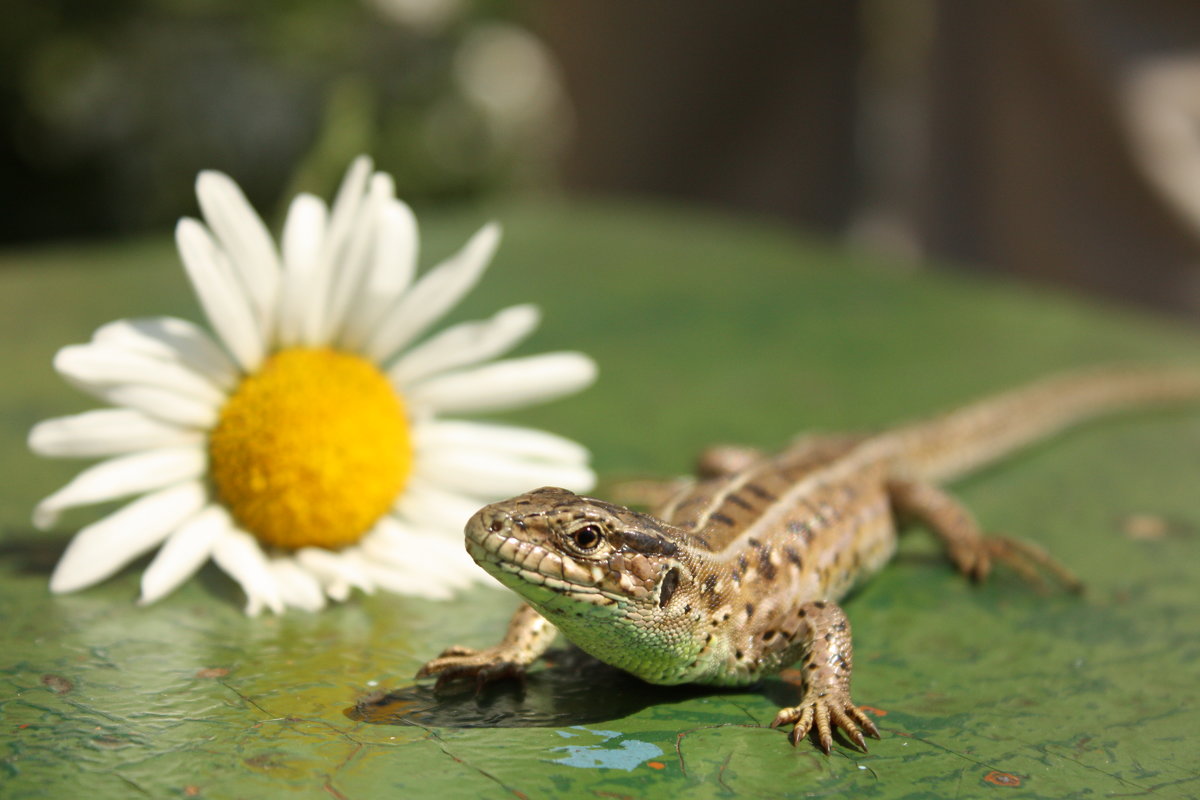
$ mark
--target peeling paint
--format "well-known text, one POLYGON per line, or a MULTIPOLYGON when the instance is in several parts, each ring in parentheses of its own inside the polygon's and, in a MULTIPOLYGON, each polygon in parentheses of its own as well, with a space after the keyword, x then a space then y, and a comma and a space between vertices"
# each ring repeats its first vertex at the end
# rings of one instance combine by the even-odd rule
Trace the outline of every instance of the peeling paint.
MULTIPOLYGON (((642 764, 663 754, 662 749, 652 743, 633 739, 628 739, 615 743, 615 747, 606 743, 622 735, 615 731, 592 730, 579 725, 573 728, 602 737, 599 745, 570 745, 552 748, 551 752, 564 751, 566 755, 550 762, 578 768, 620 769, 627 771, 632 771, 642 764)), ((579 735, 564 731, 558 731, 560 736, 572 736, 579 735)))

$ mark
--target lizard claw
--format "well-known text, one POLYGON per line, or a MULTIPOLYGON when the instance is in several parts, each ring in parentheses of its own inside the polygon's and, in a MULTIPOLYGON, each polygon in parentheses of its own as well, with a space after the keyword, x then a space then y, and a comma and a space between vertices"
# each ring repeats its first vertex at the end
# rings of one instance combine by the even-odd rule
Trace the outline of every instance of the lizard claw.
POLYGON ((793 745, 798 745, 810 732, 815 734, 818 746, 828 756, 832 750, 834 728, 841 729, 863 752, 867 751, 863 732, 877 740, 881 736, 872 720, 860 709, 844 697, 831 697, 826 696, 806 702, 801 705, 780 710, 771 724, 772 728, 787 724, 794 724, 788 738, 793 745))
POLYGON ((973 570, 968 573, 973 580, 982 581, 987 577, 992 563, 1002 563, 1011 569, 1038 591, 1047 591, 1047 585, 1038 569, 1044 570, 1066 589, 1073 593, 1081 593, 1084 587, 1082 581, 1041 547, 1019 539, 998 536, 984 538, 980 542, 973 570))

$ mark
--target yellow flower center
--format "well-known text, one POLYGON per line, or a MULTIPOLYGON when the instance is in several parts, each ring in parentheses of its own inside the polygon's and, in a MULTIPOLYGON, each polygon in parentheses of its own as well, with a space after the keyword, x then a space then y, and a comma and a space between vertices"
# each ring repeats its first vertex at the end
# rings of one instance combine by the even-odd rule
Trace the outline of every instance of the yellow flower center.
POLYGON ((403 402, 377 367, 359 356, 323 348, 291 348, 272 355, 256 373, 245 378, 225 404, 209 440, 210 470, 219 497, 240 525, 267 545, 291 549, 313 546, 336 549, 357 542, 392 505, 406 482, 412 468, 412 446, 403 402))

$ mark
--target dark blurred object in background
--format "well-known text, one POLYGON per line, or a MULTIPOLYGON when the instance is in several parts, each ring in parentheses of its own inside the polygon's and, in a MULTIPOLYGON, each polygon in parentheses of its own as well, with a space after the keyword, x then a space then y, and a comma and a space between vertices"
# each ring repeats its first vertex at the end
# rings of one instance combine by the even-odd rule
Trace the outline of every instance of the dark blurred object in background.
POLYGON ((0 242, 161 230, 194 208, 191 179, 202 167, 230 171, 261 209, 304 186, 327 194, 352 156, 367 151, 397 179, 399 195, 419 204, 461 200, 500 190, 564 186, 576 192, 668 198, 777 218, 899 256, 1016 273, 1176 311, 1200 312, 1200 5, 1193 0, 791 0, 675 0, 371 0, 248 5, 234 0, 43 0, 10 8, 0 35, 0 179, 9 202, 0 218, 0 242))
POLYGON ((907 257, 937 258, 980 269, 1010 271, 1178 311, 1200 311, 1200 5, 1191 0, 1006 0, 844 0, 840 2, 749 0, 732 7, 716 0, 649 4, 633 0, 558 0, 541 5, 542 30, 561 59, 579 128, 564 174, 569 187, 582 192, 656 195, 766 213, 907 257))
POLYGON ((1002 269, 1177 311, 1200 312, 1200 4, 1190 0, 1120 0, 992 2, 940 2, 931 68, 933 96, 927 175, 928 204, 919 228, 924 246, 931 254, 987 269, 1002 269))
POLYGON ((855 136, 860 38, 859 11, 853 2, 779 2, 760 0, 738 3, 736 12, 725 2, 647 3, 636 0, 559 0, 541 5, 542 31, 562 63, 575 114, 576 130, 565 169, 566 185, 584 191, 697 200, 774 216, 827 230, 840 230, 850 222, 858 192, 855 136))

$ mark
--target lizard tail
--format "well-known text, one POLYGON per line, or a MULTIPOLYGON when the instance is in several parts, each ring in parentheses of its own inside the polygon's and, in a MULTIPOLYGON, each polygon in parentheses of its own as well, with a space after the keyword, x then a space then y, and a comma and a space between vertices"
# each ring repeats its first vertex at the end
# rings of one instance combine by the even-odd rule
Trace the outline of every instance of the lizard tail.
POLYGON ((915 479, 937 482, 953 480, 1000 458, 1021 447, 1070 426, 1107 413, 1146 406, 1167 405, 1200 400, 1200 371, 1185 368, 1113 367, 1055 376, 975 403, 945 415, 900 428, 895 432, 899 471, 915 479))

